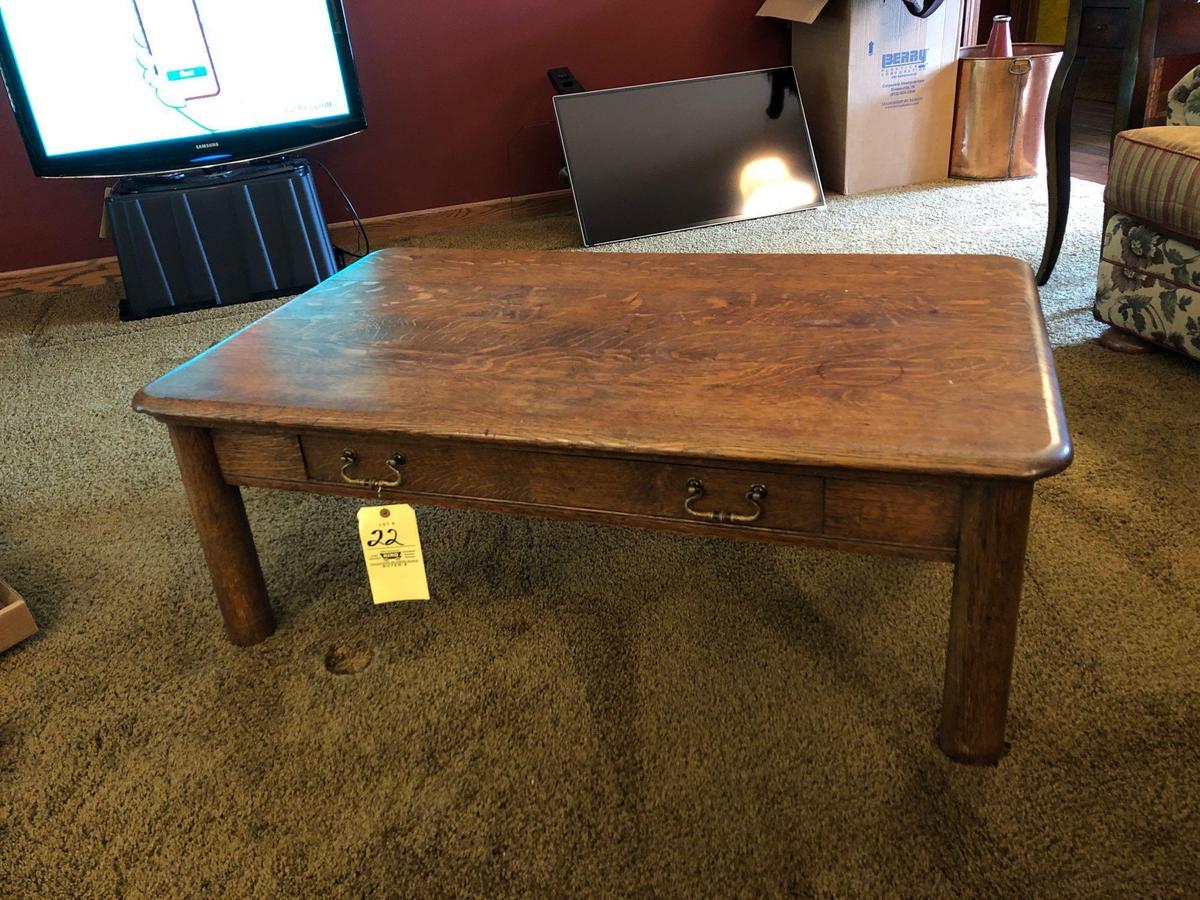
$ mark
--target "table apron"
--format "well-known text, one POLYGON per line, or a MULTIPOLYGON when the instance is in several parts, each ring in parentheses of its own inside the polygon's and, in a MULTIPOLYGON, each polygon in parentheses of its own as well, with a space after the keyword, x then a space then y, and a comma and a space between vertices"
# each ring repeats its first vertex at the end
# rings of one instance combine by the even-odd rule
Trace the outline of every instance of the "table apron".
POLYGON ((949 561, 954 561, 960 536, 962 480, 867 472, 839 474, 725 463, 708 465, 581 454, 444 439, 336 433, 297 434, 218 429, 212 435, 223 478, 231 484, 510 513, 744 539, 949 561), (750 495, 759 486, 766 491, 757 503, 750 495), (701 489, 693 497, 688 486, 697 484, 701 489))

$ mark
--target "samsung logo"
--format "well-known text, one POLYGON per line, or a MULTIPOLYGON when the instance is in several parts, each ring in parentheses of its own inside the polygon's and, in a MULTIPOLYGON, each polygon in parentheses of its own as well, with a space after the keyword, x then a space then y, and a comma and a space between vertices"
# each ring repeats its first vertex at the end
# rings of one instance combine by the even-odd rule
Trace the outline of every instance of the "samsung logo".
POLYGON ((200 150, 204 150, 209 149, 216 148, 220 146, 220 142, 212 142, 208 143, 203 143, 195 145, 195 149, 200 150))

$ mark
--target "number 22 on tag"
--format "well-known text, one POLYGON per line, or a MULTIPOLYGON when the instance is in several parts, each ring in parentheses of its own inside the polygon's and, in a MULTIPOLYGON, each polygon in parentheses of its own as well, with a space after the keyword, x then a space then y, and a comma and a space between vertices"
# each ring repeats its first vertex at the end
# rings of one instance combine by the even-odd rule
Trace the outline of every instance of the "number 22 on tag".
POLYGON ((415 512, 409 504, 377 507, 361 507, 358 512, 359 533, 374 603, 379 604, 410 600, 430 600, 429 591, 415 512))

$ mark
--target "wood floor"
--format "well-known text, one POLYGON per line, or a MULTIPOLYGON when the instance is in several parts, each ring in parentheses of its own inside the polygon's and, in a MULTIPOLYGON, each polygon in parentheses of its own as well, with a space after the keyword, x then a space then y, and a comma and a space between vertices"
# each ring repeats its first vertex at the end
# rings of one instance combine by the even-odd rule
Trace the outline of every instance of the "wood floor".
POLYGON ((1114 109, 1113 103, 1081 99, 1076 101, 1073 111, 1072 130, 1072 176, 1104 185, 1107 181, 1109 150, 1114 109))
MULTIPOLYGON (((437 231, 469 224, 569 211, 572 207, 569 191, 557 191, 551 193, 389 216, 367 221, 366 227, 374 242, 383 243, 389 238, 437 231)), ((1114 109, 1111 103, 1089 100, 1077 100, 1074 112, 1072 134, 1072 174, 1076 177, 1102 184, 1106 183, 1111 125, 1114 109)), ((119 280, 119 269, 115 257, 16 272, 0 273, 0 299, 27 293, 43 293, 71 288, 101 285, 119 280)), ((351 223, 340 223, 330 227, 335 240, 352 247, 356 238, 351 223)))

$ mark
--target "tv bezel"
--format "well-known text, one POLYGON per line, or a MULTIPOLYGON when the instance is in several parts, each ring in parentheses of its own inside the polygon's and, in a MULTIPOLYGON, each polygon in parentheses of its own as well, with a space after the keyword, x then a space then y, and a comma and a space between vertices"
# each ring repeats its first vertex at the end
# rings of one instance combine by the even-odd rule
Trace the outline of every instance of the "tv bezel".
POLYGON ((368 125, 342 0, 326 0, 349 109, 347 115, 257 128, 220 132, 216 135, 152 142, 60 155, 47 155, 4 21, 0 11, 0 72, 35 176, 49 178, 149 175, 199 169, 286 154, 362 132, 368 125))

